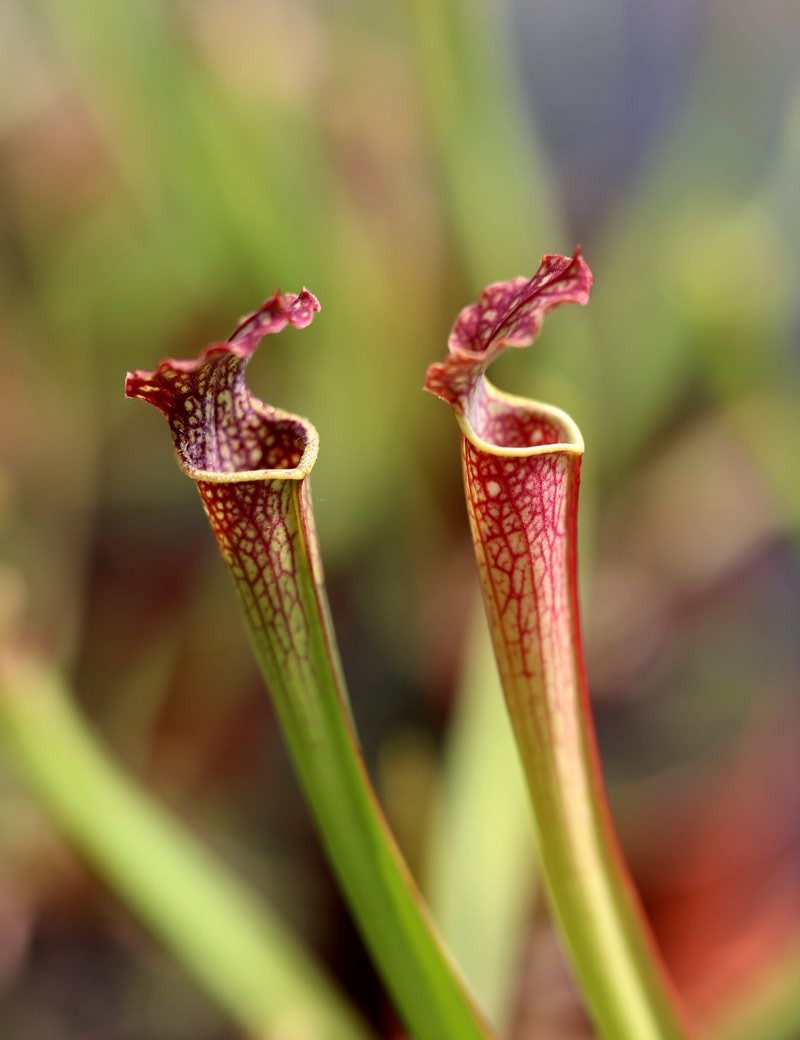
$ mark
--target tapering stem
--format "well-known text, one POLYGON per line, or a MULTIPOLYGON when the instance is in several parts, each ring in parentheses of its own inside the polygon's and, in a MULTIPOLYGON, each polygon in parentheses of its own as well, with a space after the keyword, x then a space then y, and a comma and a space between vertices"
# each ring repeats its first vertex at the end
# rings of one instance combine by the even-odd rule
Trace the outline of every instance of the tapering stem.
MULTIPOLYGON (((241 518, 235 540, 214 526, 221 548, 236 583, 254 650, 277 710, 292 759, 315 816, 327 852, 367 944, 413 1035, 421 1040, 478 1040, 492 1035, 439 942, 424 903, 392 837, 376 799, 359 750, 330 621, 310 509, 309 483, 284 480, 248 489, 255 494, 278 494, 284 503, 274 513, 269 555, 282 555, 281 608, 286 620, 277 617, 269 583, 253 582, 250 549, 242 553, 241 544, 258 544, 260 524, 249 527, 241 518)), ((199 484, 202 497, 208 502, 209 485, 199 484)))

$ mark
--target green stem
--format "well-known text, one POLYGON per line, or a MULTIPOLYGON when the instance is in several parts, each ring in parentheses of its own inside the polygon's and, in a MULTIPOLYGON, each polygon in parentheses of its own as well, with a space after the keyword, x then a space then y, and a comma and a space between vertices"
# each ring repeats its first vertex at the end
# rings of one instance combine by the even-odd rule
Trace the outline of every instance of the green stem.
POLYGON ((259 1040, 277 1036, 301 1040, 369 1040, 368 1031, 280 924, 115 765, 79 716, 59 682, 41 668, 27 662, 0 669, 0 738, 22 775, 64 831, 111 886, 248 1035, 259 1040))
MULTIPOLYGON (((291 546, 291 557, 286 557, 287 579, 281 591, 285 601, 295 599, 297 610, 291 611, 284 631, 268 592, 253 584, 244 554, 219 526, 214 527, 242 602, 254 650, 277 710, 292 759, 315 816, 327 852, 367 944, 411 1032, 419 1040, 483 1040, 491 1034, 439 940, 426 907, 387 826, 368 777, 354 728, 328 610, 310 507, 308 482, 282 479, 271 492, 266 481, 258 490, 280 495, 285 536, 279 539, 282 546, 291 546), (287 655, 282 644, 291 639, 292 649, 287 655)), ((243 530, 245 543, 258 532, 243 530)), ((200 489, 205 501, 209 490, 201 483, 200 489)))

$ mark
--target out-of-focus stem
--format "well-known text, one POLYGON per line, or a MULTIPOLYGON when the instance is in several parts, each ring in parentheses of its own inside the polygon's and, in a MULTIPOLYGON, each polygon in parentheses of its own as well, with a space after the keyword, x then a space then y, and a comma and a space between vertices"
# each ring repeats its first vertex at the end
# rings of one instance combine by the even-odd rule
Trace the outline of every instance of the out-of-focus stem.
POLYGON ((482 1005, 504 1035, 515 1008, 516 967, 529 925, 529 910, 539 884, 534 843, 529 820, 528 797, 523 772, 505 707, 482 602, 477 601, 470 622, 454 711, 447 735, 441 790, 429 829, 425 889, 438 924, 482 1005))
POLYGON ((206 851, 117 767, 77 713, 59 680, 36 664, 3 662, 0 672, 0 739, 20 772, 50 814, 98 872, 252 1040, 279 1036, 288 1040, 368 1040, 370 1034, 277 919, 245 891, 206 851))
POLYGON ((717 1016, 704 1033, 704 1040, 796 1040, 800 1030, 800 988, 797 983, 800 978, 800 942, 795 941, 792 946, 781 954, 747 990, 732 997, 725 1009, 717 1016))
POLYGON ((510 5, 504 0, 406 0, 416 51, 421 99, 427 116, 442 189, 458 246, 456 257, 476 286, 482 284, 492 272, 517 269, 528 260, 530 239, 548 240, 557 234, 560 218, 557 213, 560 204, 536 138, 533 114, 525 109, 514 65, 510 5), (498 156, 514 157, 512 161, 498 162, 498 156))

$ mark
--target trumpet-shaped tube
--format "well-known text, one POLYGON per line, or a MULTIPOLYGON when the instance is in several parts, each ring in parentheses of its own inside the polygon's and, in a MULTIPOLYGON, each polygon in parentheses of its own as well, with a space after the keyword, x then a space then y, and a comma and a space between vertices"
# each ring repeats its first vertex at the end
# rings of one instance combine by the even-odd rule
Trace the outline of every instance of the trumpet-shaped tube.
POLYGON ((222 555, 234 579, 256 655, 270 691, 299 777, 317 820, 325 847, 364 937, 412 1034, 422 1040, 480 1040, 491 1035, 438 942, 425 908, 381 814, 360 755, 330 621, 314 527, 308 478, 317 455, 319 437, 309 421, 262 403, 245 387, 244 366, 263 336, 291 325, 300 328, 309 324, 320 305, 306 289, 297 296, 276 294, 237 328, 227 342, 209 345, 194 361, 163 361, 154 372, 137 371, 127 376, 126 393, 155 405, 169 421, 180 468, 196 483, 222 555))
POLYGON ((577 426, 564 412, 545 404, 501 393, 484 376, 490 362, 506 348, 532 344, 548 311, 566 302, 587 303, 593 276, 578 252, 572 257, 545 256, 535 277, 490 285, 475 304, 462 310, 451 333, 447 359, 429 367, 424 387, 451 404, 460 427, 466 499, 489 625, 507 704, 529 786, 547 889, 576 975, 595 1022, 608 1040, 661 1040, 686 1036, 672 988, 663 970, 619 849, 607 805, 588 696, 579 619, 576 544, 577 506, 583 441, 577 426))

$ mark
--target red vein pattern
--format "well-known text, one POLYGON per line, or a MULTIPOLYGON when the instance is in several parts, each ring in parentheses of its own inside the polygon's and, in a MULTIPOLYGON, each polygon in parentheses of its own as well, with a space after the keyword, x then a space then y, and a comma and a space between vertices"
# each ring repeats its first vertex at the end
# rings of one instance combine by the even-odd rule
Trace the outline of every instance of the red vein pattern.
POLYGON ((233 576, 254 648, 281 722, 283 733, 333 866, 369 948, 414 1036, 424 1040, 458 1037, 467 1040, 488 1040, 493 1036, 442 949, 426 909, 382 815, 359 750, 327 606, 313 518, 308 477, 317 455, 318 436, 309 421, 263 404, 246 389, 245 365, 263 336, 291 325, 300 329, 309 323, 320 305, 306 289, 297 296, 275 294, 259 310, 242 321, 227 342, 210 344, 192 361, 165 360, 155 371, 129 373, 125 391, 158 407, 169 423, 180 466, 196 483, 222 555, 233 576))
POLYGON ((576 428, 562 412, 500 393, 484 376, 489 365, 506 347, 523 347, 535 341, 547 312, 567 302, 587 303, 593 279, 589 269, 577 250, 573 256, 546 255, 533 279, 518 278, 488 286, 476 303, 461 310, 449 338, 447 359, 428 368, 424 387, 451 404, 462 428, 462 456, 467 506, 490 628, 509 709, 516 726, 552 746, 574 743, 576 737, 575 690, 584 689, 577 592, 576 529, 582 442, 576 428))
MULTIPOLYGON (((305 594, 309 572, 316 583, 322 580, 314 553, 315 540, 304 537, 312 527, 306 478, 317 455, 317 433, 308 421, 264 404, 245 386, 246 364, 263 337, 287 327, 305 328, 319 309, 318 301, 307 289, 297 295, 276 293, 255 312, 243 319, 227 341, 207 345, 193 361, 163 360, 154 372, 137 371, 127 376, 126 395, 153 403, 167 418, 180 465, 195 481, 221 553, 232 574, 252 631, 268 642, 267 654, 260 654, 274 692, 280 688, 276 673, 309 661, 309 632, 314 623, 316 605, 305 594)), ((310 724, 313 705, 306 703, 304 724, 310 724)))
POLYGON ((591 272, 577 249, 571 258, 553 254, 543 256, 537 273, 530 279, 520 277, 490 285, 481 294, 477 302, 464 308, 459 315, 448 340, 448 355, 445 361, 429 365, 424 387, 450 404, 458 414, 466 415, 480 437, 485 437, 483 422, 491 423, 492 416, 485 413, 487 403, 480 393, 485 373, 490 363, 508 347, 526 347, 534 342, 549 311, 567 302, 587 304, 592 283, 591 272))
POLYGON ((580 456, 566 451, 519 458, 492 455, 478 450, 464 437, 462 444, 467 504, 493 640, 505 689, 524 697, 521 718, 539 730, 539 737, 553 745, 573 739, 571 716, 562 703, 564 692, 576 690, 579 669, 576 586, 569 578, 575 569, 576 522, 580 456))
POLYGON ((127 374, 125 396, 145 400, 160 410, 168 420, 180 463, 193 477, 203 471, 212 474, 294 469, 298 466, 308 441, 306 421, 265 405, 251 394, 245 383, 246 364, 264 336, 278 332, 290 324, 296 328, 307 327, 320 307, 317 300, 307 289, 297 295, 276 293, 256 311, 242 320, 227 341, 211 343, 193 360, 164 359, 154 372, 140 370, 127 374))
POLYGON ((607 804, 591 716, 582 650, 577 579, 577 508, 583 440, 573 421, 558 409, 501 393, 486 378, 487 367, 505 348, 526 346, 535 341, 547 312, 566 302, 587 303, 593 278, 578 251, 571 257, 545 255, 535 276, 491 285, 459 315, 448 342, 448 357, 428 368, 424 387, 450 404, 460 425, 466 500, 489 625, 507 706, 525 770, 538 827, 544 872, 575 969, 602 1035, 619 1040, 679 1038, 687 1035, 619 851, 607 804))

